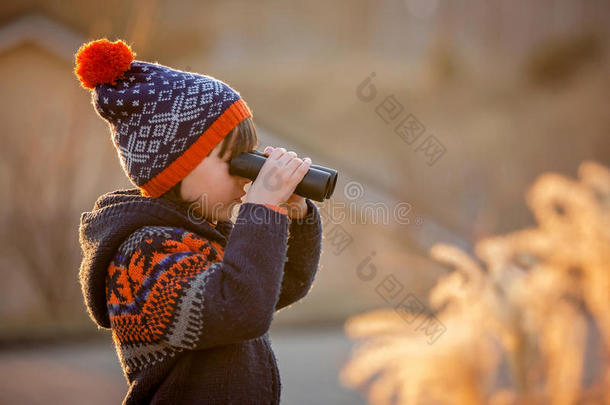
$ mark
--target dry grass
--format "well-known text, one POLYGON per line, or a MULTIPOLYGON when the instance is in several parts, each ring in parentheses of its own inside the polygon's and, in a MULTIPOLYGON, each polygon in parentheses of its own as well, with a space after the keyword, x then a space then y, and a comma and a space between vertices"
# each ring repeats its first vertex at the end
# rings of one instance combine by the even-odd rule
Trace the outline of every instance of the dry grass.
POLYGON ((552 173, 541 175, 527 193, 527 202, 537 221, 537 226, 500 236, 485 238, 476 243, 476 260, 454 246, 435 245, 430 254, 437 260, 453 267, 454 271, 440 280, 431 293, 430 302, 447 331, 432 345, 426 344, 424 335, 417 332, 392 310, 382 310, 353 317, 345 324, 345 331, 352 339, 365 339, 340 374, 344 385, 362 390, 371 403, 437 404, 543 404, 610 403, 610 307, 608 299, 610 288, 610 170, 593 162, 583 162, 579 168, 577 181, 552 173), (581 384, 588 330, 587 317, 592 318, 601 336, 602 370, 595 385, 585 390, 581 384), (509 388, 498 389, 498 374, 503 357, 508 362, 511 379, 509 388))

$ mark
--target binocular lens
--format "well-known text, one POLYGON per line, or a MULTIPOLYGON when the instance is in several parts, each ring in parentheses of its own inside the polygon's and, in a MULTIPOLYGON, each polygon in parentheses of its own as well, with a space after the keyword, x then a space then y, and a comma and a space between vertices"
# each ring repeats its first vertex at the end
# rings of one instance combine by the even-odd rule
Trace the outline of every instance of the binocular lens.
MULTIPOLYGON (((296 187, 294 192, 302 197, 311 199, 320 202, 331 197, 334 191, 338 174, 336 170, 317 165, 312 165, 300 183, 296 187)), ((236 175, 247 178, 254 181, 265 162, 268 157, 263 153, 256 150, 252 152, 243 153, 230 160, 229 174, 236 175)))

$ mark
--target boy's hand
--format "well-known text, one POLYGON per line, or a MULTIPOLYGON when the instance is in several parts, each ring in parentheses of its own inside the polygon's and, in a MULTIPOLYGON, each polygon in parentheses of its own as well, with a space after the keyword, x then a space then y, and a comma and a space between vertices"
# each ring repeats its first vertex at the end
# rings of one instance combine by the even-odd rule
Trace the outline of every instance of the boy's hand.
POLYGON ((292 194, 292 195, 285 203, 281 205, 287 209, 287 215, 292 219, 298 219, 302 218, 306 216, 308 211, 308 207, 306 203, 305 198, 300 196, 296 194, 292 194))
MULTIPOLYGON (((295 152, 288 152, 283 148, 266 147, 264 153, 268 156, 257 177, 251 186, 244 202, 248 202, 278 205, 290 201, 289 207, 297 207, 293 210, 295 215, 302 215, 302 208, 306 201, 299 201, 303 197, 293 198, 293 192, 308 171, 312 160, 308 158, 302 159, 298 158, 295 152)), ((305 213, 307 212, 306 206, 305 213)))

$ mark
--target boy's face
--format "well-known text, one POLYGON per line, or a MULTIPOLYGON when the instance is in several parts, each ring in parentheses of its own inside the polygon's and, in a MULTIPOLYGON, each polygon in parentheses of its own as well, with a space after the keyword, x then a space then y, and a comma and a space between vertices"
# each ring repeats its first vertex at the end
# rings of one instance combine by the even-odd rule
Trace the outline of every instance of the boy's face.
POLYGON ((198 202, 192 206, 197 209, 198 214, 213 222, 220 221, 226 221, 231 218, 233 209, 240 203, 239 198, 246 194, 244 187, 252 181, 250 179, 229 174, 229 168, 230 146, 223 157, 218 156, 221 147, 222 141, 212 150, 209 156, 203 159, 196 168, 191 171, 183 180, 181 186, 181 194, 184 199, 198 202))

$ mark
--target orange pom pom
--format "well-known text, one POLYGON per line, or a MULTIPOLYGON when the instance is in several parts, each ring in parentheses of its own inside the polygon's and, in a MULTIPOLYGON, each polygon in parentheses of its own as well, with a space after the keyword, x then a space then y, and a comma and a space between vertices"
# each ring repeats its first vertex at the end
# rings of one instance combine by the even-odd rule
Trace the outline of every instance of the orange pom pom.
POLYGON ((79 49, 75 56, 76 66, 74 70, 83 87, 92 90, 98 85, 104 83, 109 83, 115 85, 117 79, 121 78, 124 72, 128 70, 135 56, 130 47, 121 40, 111 42, 106 39, 100 39, 82 45, 79 49))

